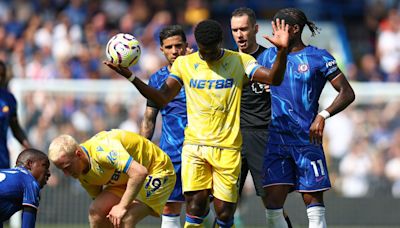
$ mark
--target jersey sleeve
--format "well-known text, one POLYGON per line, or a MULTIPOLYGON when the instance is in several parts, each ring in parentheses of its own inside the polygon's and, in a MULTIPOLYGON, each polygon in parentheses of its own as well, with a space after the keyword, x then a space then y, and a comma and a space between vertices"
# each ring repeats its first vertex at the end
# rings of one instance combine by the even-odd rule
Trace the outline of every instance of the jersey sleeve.
POLYGON ((27 180, 24 188, 23 200, 22 205, 25 206, 29 206, 38 209, 39 205, 40 197, 40 188, 37 182, 33 180, 27 180))
POLYGON ((242 59, 243 66, 245 70, 245 72, 248 78, 251 79, 258 68, 261 67, 258 63, 256 59, 252 56, 244 53, 240 53, 241 61, 242 59))
POLYGON ((334 57, 329 53, 325 50, 322 50, 321 52, 321 56, 320 60, 322 61, 320 67, 320 71, 324 77, 328 79, 332 79, 337 76, 341 72, 337 65, 337 63, 334 57))
POLYGON ((105 151, 99 155, 98 158, 98 162, 102 165, 106 167, 115 169, 122 172, 126 173, 133 159, 129 153, 125 149, 120 141, 115 139, 108 139, 106 144, 101 145, 105 151))
POLYGON ((171 77, 178 81, 181 85, 183 85, 183 81, 182 74, 180 70, 182 66, 183 62, 185 56, 179 56, 174 62, 172 65, 170 72, 169 77, 171 77))

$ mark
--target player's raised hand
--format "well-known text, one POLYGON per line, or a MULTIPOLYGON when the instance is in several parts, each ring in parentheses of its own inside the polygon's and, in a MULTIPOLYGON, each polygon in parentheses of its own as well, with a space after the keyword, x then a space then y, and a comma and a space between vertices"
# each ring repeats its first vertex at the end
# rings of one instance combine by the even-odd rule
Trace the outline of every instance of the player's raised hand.
POLYGON ((310 143, 313 144, 322 144, 323 134, 324 129, 325 125, 325 120, 321 115, 317 115, 312 123, 309 131, 309 135, 310 143))
POLYGON ((111 69, 113 70, 124 77, 128 79, 129 79, 132 74, 133 74, 127 67, 123 67, 119 65, 113 64, 112 62, 108 61, 103 61, 103 63, 111 69))
POLYGON ((269 41, 273 44, 279 49, 288 47, 289 39, 289 25, 285 23, 285 20, 282 20, 278 18, 274 21, 271 22, 273 31, 273 36, 264 35, 263 37, 269 41))

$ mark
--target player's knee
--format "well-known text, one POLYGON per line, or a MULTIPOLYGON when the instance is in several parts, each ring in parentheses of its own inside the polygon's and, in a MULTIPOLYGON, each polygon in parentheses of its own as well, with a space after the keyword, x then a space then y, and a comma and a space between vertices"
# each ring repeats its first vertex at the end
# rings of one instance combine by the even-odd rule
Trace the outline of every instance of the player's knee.
POLYGON ((186 207, 186 211, 188 214, 200 217, 206 214, 207 210, 206 205, 204 205, 201 203, 189 202, 186 207))
POLYGON ((122 222, 125 226, 126 227, 135 227, 135 225, 142 219, 138 217, 131 213, 127 213, 125 217, 123 218, 122 222))
POLYGON ((95 220, 100 220, 105 218, 106 216, 106 212, 105 212, 95 205, 93 204, 91 204, 89 208, 89 219, 94 221, 95 220))

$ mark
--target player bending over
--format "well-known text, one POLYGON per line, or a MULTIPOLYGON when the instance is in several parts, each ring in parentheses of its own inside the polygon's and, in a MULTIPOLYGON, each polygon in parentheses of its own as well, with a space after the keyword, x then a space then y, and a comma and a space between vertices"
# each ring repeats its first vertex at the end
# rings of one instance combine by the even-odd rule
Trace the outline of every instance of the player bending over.
POLYGON ((22 209, 22 228, 30 228, 35 227, 36 215, 39 205, 40 191, 44 186, 50 176, 49 168, 50 164, 49 160, 46 154, 38 150, 29 148, 31 149, 26 149, 20 153, 17 159, 15 168, 5 169, 0 169, 0 227, 2 227, 2 223, 7 220, 16 212, 22 209))

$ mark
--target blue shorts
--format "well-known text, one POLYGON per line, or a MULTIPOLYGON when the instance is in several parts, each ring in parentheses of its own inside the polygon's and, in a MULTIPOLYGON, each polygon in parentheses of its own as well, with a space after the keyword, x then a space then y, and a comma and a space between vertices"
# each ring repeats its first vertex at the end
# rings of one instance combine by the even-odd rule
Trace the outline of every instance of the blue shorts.
POLYGON ((182 188, 181 169, 181 163, 180 161, 178 162, 173 162, 174 169, 176 174, 176 182, 173 190, 167 202, 183 202, 185 201, 184 196, 182 192, 182 188))
POLYGON ((264 156, 263 173, 263 186, 282 185, 292 185, 296 191, 303 192, 314 192, 328 190, 331 186, 325 156, 323 150, 322 145, 288 145, 272 144, 268 143, 264 156))

